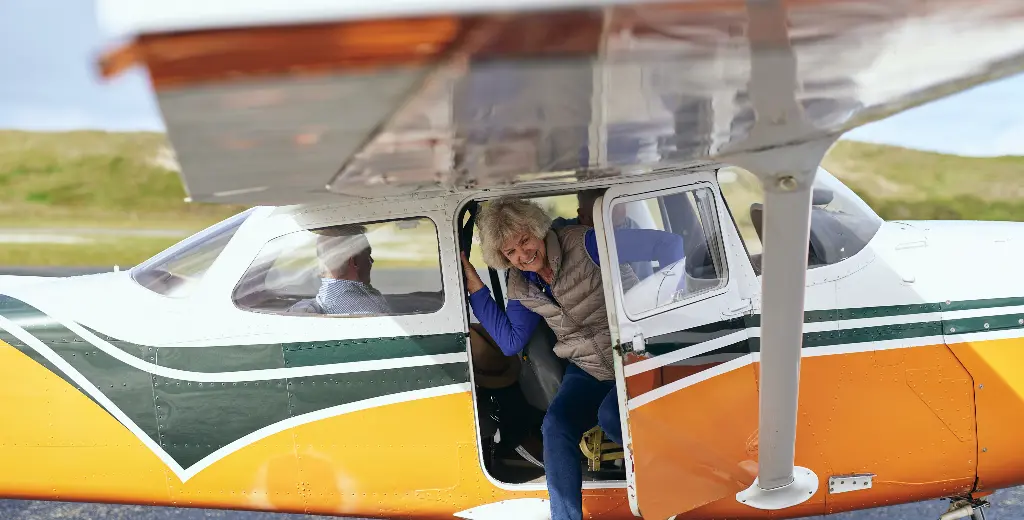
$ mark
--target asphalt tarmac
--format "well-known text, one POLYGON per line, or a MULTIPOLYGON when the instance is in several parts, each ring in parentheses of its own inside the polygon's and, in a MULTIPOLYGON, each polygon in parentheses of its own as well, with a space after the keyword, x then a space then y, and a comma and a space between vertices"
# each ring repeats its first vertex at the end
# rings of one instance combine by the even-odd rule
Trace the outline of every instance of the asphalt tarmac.
MULTIPOLYGON (((327 518, 322 516, 287 514, 140 506, 71 503, 7 500, 0 500, 0 519, 11 520, 188 520, 214 519, 227 520, 303 520, 327 518)), ((947 510, 948 502, 940 500, 922 502, 809 518, 827 520, 938 520, 939 516, 947 510)), ((1024 520, 1024 488, 1014 488, 997 492, 989 498, 993 505, 985 511, 988 520, 1024 520)))

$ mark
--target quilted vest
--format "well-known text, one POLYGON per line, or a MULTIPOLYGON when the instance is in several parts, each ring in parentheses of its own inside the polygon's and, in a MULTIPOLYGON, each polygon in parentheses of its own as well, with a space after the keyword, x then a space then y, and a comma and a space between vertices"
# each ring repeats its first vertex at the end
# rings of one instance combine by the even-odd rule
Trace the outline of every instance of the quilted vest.
POLYGON ((543 317, 556 336, 557 342, 553 348, 555 355, 568 360, 597 379, 605 381, 614 379, 614 366, 609 327, 600 267, 590 257, 584 245, 585 234, 589 227, 574 225, 548 232, 545 241, 547 258, 554 273, 551 289, 554 301, 537 285, 527 281, 522 272, 513 267, 509 269, 508 284, 508 298, 520 301, 524 306, 543 317))

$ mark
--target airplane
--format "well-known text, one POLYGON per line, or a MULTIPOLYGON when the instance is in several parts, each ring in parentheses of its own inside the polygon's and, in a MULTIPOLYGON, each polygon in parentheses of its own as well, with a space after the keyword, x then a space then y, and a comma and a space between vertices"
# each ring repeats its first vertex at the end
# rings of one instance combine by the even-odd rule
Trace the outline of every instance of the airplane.
MULTIPOLYGON (((1024 69, 1024 5, 1015 0, 672 0, 635 3, 622 0, 531 0, 479 3, 445 0, 346 2, 315 0, 228 2, 103 0, 98 13, 128 41, 98 60, 107 78, 139 65, 149 74, 190 201, 251 207, 124 271, 60 278, 0 277, 0 496, 384 518, 547 518, 544 468, 526 442, 499 456, 493 447, 517 425, 498 422, 487 395, 493 382, 472 353, 474 325, 459 255, 479 255, 475 216, 483 204, 505 194, 529 198, 566 219, 592 210, 613 345, 623 445, 589 431, 579 445, 586 518, 795 518, 938 498, 951 499, 945 519, 984 518, 987 495, 1023 483, 1024 359, 1024 224, 1000 222, 885 221, 819 164, 830 146, 848 130, 1024 69), (307 311, 320 283, 319 238, 355 225, 372 247, 371 277, 388 309, 362 316, 307 311), (685 257, 626 285, 614 231, 631 224, 684 236, 685 257), (594 204, 576 208, 577 193, 600 189, 594 204)), ((565 370, 542 326, 522 354, 507 362, 521 398, 542 414, 565 370)), ((505 273, 474 262, 499 302, 507 292, 505 273)))

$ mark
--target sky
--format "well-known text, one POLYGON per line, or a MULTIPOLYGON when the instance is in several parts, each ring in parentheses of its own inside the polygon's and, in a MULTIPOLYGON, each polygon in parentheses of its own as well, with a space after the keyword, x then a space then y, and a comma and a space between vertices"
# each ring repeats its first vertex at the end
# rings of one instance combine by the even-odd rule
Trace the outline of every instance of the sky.
MULTIPOLYGON (((163 122, 147 77, 139 67, 111 80, 102 79, 95 68, 98 54, 115 43, 99 28, 93 0, 0 0, 0 128, 53 131, 88 128, 115 131, 151 130, 164 131, 163 122)), ((844 138, 971 156, 1024 155, 1024 78, 1023 74, 982 86, 908 111, 851 131, 844 138)))

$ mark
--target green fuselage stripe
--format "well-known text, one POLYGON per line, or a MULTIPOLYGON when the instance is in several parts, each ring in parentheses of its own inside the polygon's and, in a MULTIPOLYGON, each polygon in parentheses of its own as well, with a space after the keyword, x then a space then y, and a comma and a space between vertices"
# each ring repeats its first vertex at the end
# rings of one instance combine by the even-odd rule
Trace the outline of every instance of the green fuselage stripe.
POLYGON ((159 366, 196 372, 218 373, 223 372, 314 366, 326 364, 393 359, 429 355, 452 354, 466 352, 465 335, 460 333, 377 338, 364 338, 343 340, 273 344, 229 345, 198 347, 150 347, 116 339, 85 327, 93 334, 125 352, 142 359, 154 358, 159 366))
MULTIPOLYGON (((1024 328, 1024 314, 919 322, 843 329, 842 322, 852 320, 982 309, 994 309, 1012 306, 1024 306, 1024 298, 999 298, 982 300, 824 310, 805 311, 805 323, 839 322, 839 330, 804 333, 802 347, 808 348, 925 337, 1024 328)), ((747 328, 760 326, 760 315, 755 315, 712 323, 647 339, 646 350, 654 356, 663 355, 747 328)), ((704 354, 706 356, 745 352, 760 352, 760 338, 753 337, 704 354)))

